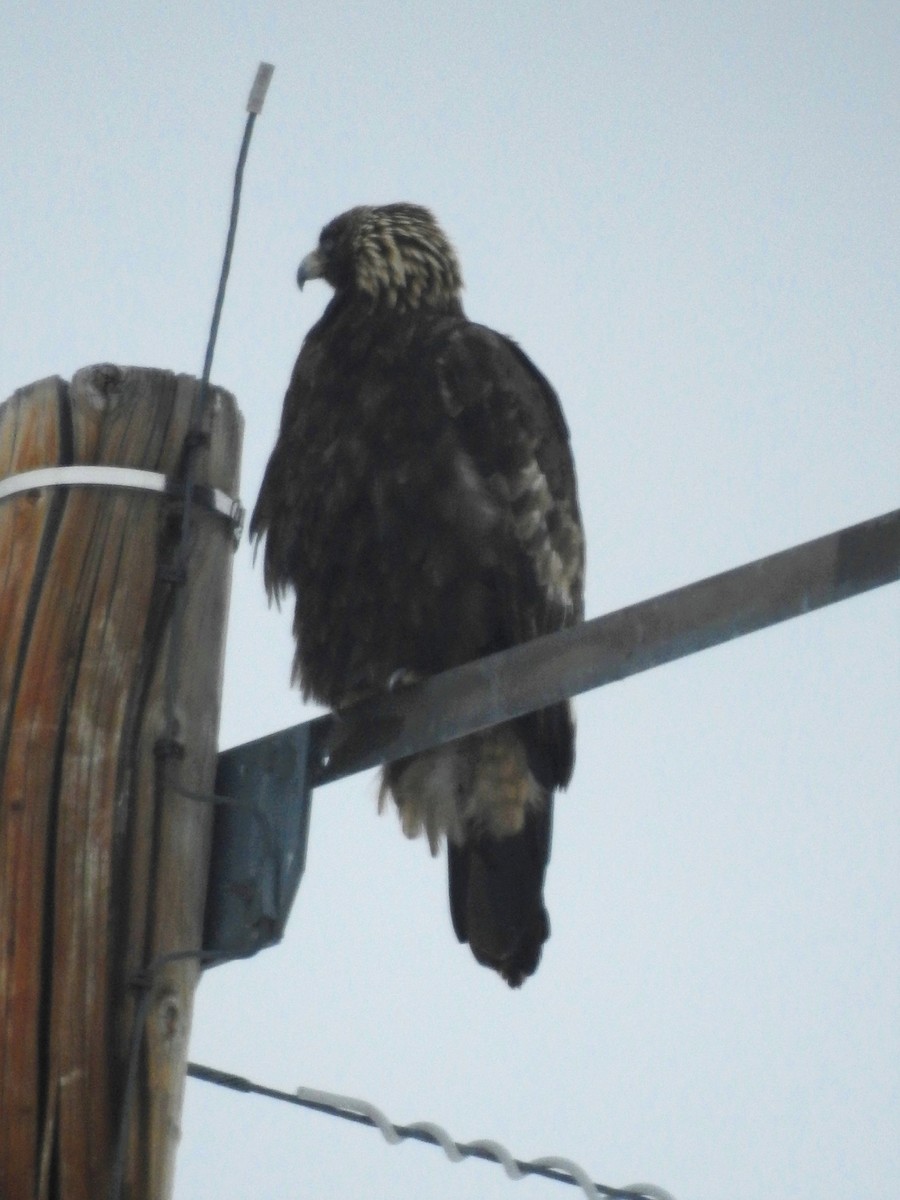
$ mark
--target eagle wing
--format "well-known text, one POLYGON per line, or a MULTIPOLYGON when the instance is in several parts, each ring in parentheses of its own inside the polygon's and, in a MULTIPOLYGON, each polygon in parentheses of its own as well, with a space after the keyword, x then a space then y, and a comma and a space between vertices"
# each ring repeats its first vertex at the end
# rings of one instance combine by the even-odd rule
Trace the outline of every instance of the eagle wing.
MULTIPOLYGON (((485 327, 460 321, 445 335, 435 357, 437 384, 443 405, 455 425, 461 452, 460 469, 473 504, 497 511, 497 520, 483 541, 496 598, 498 644, 484 649, 484 653, 509 647, 578 622, 583 618, 584 542, 568 428, 556 393, 542 373, 512 340, 485 327)), ((569 706, 563 703, 519 719, 518 725, 529 754, 529 764, 538 781, 550 790, 568 783, 574 761, 574 739, 569 706)))
POLYGON ((305 425, 310 410, 308 401, 314 387, 316 375, 323 357, 323 348, 315 326, 306 337, 294 366, 283 406, 278 437, 268 462, 249 526, 249 539, 256 545, 264 535, 266 539, 264 558, 264 582, 269 599, 280 600, 293 580, 295 514, 299 506, 297 494, 298 479, 292 464, 294 446, 302 445, 306 434, 305 425))
MULTIPOLYGON (((443 334, 434 359, 440 399, 455 428, 462 500, 483 514, 481 557, 494 593, 497 645, 483 648, 486 654, 575 623, 583 618, 584 544, 568 430, 558 398, 548 381, 513 341, 483 326, 460 321, 443 334)), ((463 841, 447 841, 451 918, 459 941, 468 942, 478 960, 497 969, 513 987, 535 970, 550 927, 542 898, 543 879, 550 851, 554 789, 568 785, 574 762, 574 727, 569 703, 562 703, 521 717, 507 726, 524 748, 529 770, 543 792, 543 803, 526 807, 519 832, 499 839, 475 823, 463 841)), ((496 746, 504 745, 502 726, 490 736, 496 746)))
POLYGON ((505 515, 506 548, 514 551, 519 570, 510 579, 514 603, 509 610, 508 636, 511 645, 572 623, 583 617, 584 546, 568 428, 556 393, 541 372, 512 340, 485 327, 466 322, 454 328, 435 357, 439 392, 445 409, 454 422, 467 465, 475 470, 468 482, 505 515))

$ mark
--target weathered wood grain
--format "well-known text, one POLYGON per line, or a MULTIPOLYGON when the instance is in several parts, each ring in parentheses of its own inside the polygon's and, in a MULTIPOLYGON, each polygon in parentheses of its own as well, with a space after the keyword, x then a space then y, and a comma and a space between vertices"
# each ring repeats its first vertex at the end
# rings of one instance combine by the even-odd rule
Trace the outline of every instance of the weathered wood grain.
MULTIPOLYGON (((90 1200, 107 1196, 138 994, 132 981, 160 956, 200 946, 212 808, 180 797, 171 785, 210 792, 213 781, 232 542, 223 519, 194 508, 186 584, 181 588, 160 575, 180 526, 178 506, 156 495, 101 488, 49 488, 0 501, 0 1113, 0 1195, 5 1200, 90 1200), (159 754, 159 741, 167 731, 166 678, 173 678, 178 756, 159 754), (182 604, 181 661, 171 670, 173 612, 182 604)), ((21 391, 0 407, 0 477, 55 463, 102 463, 174 474, 180 465, 198 383, 166 372, 103 366, 80 371, 70 383, 49 379, 21 391)), ((129 1134, 124 1196, 160 1200, 170 1194, 192 1000, 199 964, 188 958, 153 972, 129 1134)), ((242 424, 232 397, 213 389, 203 421, 211 441, 197 456, 197 481, 236 495, 242 424)))

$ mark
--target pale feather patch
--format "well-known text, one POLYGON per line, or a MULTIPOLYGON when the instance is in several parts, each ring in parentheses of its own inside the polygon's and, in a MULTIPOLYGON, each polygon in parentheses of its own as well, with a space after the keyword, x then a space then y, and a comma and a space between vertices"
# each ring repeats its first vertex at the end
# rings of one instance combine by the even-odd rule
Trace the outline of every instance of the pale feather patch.
POLYGON ((545 803, 546 793, 537 783, 528 766, 525 748, 513 726, 502 725, 477 736, 476 757, 471 792, 467 798, 466 809, 467 821, 478 826, 495 837, 511 836, 520 832, 524 824, 526 811, 545 803))
POLYGON ((436 855, 445 836, 456 844, 462 843, 462 801, 469 774, 467 761, 459 752, 459 744, 455 743, 415 756, 405 767, 402 774, 392 788, 383 777, 379 795, 379 810, 383 811, 387 796, 391 793, 397 806, 403 832, 410 839, 425 833, 432 855, 436 855))
POLYGON ((457 478, 457 489, 462 508, 478 532, 483 533, 495 526, 500 516, 500 510, 484 479, 477 470, 471 457, 463 451, 458 451, 455 457, 455 463, 457 478))
POLYGON ((570 613, 574 611, 575 601, 574 590, 580 577, 583 549, 580 529, 566 512, 561 513, 562 538, 550 536, 549 515, 558 502, 552 496, 547 480, 535 458, 511 480, 509 489, 516 535, 532 559, 538 582, 545 591, 549 603, 570 613))
POLYGON ((460 269, 452 246, 429 212, 416 206, 385 206, 381 208, 363 207, 352 211, 355 221, 353 248, 356 286, 363 292, 393 308, 414 309, 423 304, 444 303, 457 297, 462 285, 460 269))
POLYGON ((458 846, 464 842, 468 830, 476 828, 497 838, 514 835, 522 830, 527 810, 546 804, 546 794, 528 768, 526 750, 513 726, 503 725, 416 756, 404 767, 401 777, 391 786, 382 780, 378 808, 382 811, 388 794, 392 794, 397 807, 403 831, 410 839, 425 833, 432 855, 436 854, 444 837, 458 846))

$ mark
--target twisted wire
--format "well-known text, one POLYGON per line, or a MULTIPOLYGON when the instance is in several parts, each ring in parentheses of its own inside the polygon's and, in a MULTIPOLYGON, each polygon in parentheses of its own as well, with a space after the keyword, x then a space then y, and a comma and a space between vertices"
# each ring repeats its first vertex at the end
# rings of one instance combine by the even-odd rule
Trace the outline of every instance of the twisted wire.
POLYGON ((383 1111, 369 1101, 315 1089, 301 1087, 292 1092, 284 1092, 201 1064, 189 1063, 187 1073, 189 1077, 240 1092, 257 1094, 378 1129, 391 1146, 408 1139, 440 1147, 452 1162, 460 1162, 467 1158, 477 1158, 500 1165, 512 1181, 534 1175, 579 1187, 590 1200, 675 1200, 668 1191, 653 1184, 631 1184, 620 1189, 593 1181, 585 1170, 568 1158, 551 1156, 525 1161, 514 1158, 504 1146, 494 1140, 480 1139, 465 1143, 457 1143, 444 1128, 434 1122, 424 1121, 403 1125, 392 1122, 383 1111))

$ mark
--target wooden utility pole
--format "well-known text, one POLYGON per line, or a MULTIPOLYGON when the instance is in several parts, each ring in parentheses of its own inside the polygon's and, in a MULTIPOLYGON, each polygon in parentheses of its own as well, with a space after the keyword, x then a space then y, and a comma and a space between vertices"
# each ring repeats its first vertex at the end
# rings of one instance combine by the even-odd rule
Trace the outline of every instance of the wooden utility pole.
MULTIPOLYGON (((191 502, 184 557, 180 557, 184 505, 176 498, 134 486, 78 484, 71 470, 65 480, 0 499, 0 1197, 4 1200, 108 1200, 125 1108, 122 1200, 163 1200, 170 1196, 193 994, 200 967, 197 956, 176 957, 200 947, 213 805, 183 795, 212 791, 233 539, 231 523, 199 501, 191 502)), ((101 366, 80 370, 69 385, 55 377, 24 388, 0 407, 0 479, 58 465, 100 464, 176 477, 184 470, 186 437, 196 419, 209 440, 193 438, 195 482, 234 498, 237 490, 242 422, 232 396, 213 388, 198 414, 198 381, 162 371, 101 366)))

